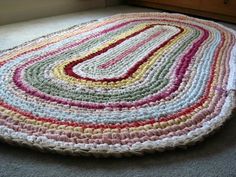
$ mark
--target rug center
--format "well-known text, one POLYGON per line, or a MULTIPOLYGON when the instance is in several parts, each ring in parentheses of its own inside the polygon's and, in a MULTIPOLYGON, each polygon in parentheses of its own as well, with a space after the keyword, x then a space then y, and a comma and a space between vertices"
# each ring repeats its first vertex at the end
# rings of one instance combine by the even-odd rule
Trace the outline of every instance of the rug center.
MULTIPOLYGON (((157 48, 156 53, 162 44, 178 33, 180 29, 173 26, 169 26, 152 24, 146 26, 142 26, 136 30, 131 32, 127 32, 127 34, 123 34, 112 39, 101 46, 93 48, 92 47, 89 53, 85 56, 74 60, 65 66, 65 73, 70 76, 79 79, 84 79, 96 81, 116 81, 124 79, 123 76, 127 75, 132 76, 138 69, 142 65, 149 60, 151 56, 151 51, 155 48, 157 48), (150 52, 146 53, 148 48, 150 52)), ((157 60, 158 56, 154 59, 157 60)))

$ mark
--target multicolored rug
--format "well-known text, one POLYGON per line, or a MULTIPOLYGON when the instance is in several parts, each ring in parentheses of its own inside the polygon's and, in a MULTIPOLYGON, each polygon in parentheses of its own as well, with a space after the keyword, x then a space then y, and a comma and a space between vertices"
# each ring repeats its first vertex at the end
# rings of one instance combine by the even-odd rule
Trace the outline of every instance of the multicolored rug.
POLYGON ((131 13, 129 14, 120 14, 74 27, 42 37, 6 51, 1 51, 0 56, 0 139, 10 143, 24 145, 43 150, 48 150, 75 155, 118 156, 122 155, 141 154, 147 151, 160 151, 197 142, 221 126, 230 115, 235 106, 236 72, 236 36, 234 31, 213 22, 198 19, 178 14, 156 13, 131 13))

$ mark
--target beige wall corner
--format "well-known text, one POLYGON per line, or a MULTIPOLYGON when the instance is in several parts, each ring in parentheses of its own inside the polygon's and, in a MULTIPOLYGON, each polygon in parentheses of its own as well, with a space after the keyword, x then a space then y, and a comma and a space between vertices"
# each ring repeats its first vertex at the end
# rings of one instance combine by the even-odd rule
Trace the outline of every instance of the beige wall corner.
POLYGON ((106 6, 111 6, 124 4, 125 2, 125 0, 106 0, 106 6))
POLYGON ((17 22, 22 21, 39 18, 62 14, 75 12, 90 9, 97 8, 101 8, 106 6, 106 0, 3 0, 5 1, 0 1, 0 25, 2 25, 17 22))

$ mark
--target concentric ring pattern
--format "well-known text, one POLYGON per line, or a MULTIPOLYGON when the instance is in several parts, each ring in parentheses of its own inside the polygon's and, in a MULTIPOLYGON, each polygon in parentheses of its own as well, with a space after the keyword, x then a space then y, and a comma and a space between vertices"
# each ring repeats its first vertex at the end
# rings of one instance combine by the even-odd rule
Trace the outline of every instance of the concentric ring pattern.
POLYGON ((64 152, 76 155, 113 155, 138 154, 145 151, 160 150, 187 144, 198 141, 223 124, 230 114, 235 105, 236 65, 236 36, 234 31, 213 22, 201 20, 178 14, 156 13, 132 13, 117 15, 74 27, 52 34, 45 36, 17 47, 0 53, 0 136, 3 140, 59 152, 64 152))

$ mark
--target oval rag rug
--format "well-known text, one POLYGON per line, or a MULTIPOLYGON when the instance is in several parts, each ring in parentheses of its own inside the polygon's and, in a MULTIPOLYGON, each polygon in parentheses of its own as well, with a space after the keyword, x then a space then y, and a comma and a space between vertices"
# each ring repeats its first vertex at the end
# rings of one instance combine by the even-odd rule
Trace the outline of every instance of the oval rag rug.
POLYGON ((236 73, 236 36, 234 31, 213 22, 198 19, 178 14, 158 13, 131 13, 129 14, 120 14, 74 27, 39 38, 12 49, 1 51, 0 56, 0 138, 4 141, 33 147, 44 150, 48 150, 75 155, 95 155, 99 156, 140 154, 147 151, 160 151, 170 148, 187 145, 198 141, 222 125, 230 115, 235 105, 236 73))

